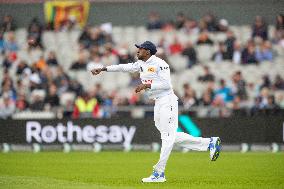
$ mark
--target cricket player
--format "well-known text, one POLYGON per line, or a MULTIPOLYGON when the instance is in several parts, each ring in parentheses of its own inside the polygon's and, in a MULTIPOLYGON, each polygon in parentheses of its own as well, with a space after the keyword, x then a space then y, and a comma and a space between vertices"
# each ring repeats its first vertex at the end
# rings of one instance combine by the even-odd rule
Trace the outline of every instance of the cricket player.
POLYGON ((103 71, 110 72, 140 72, 140 77, 142 82, 135 90, 136 93, 143 91, 143 90, 148 94, 149 98, 155 100, 154 113, 154 119, 156 128, 159 130, 162 142, 161 147, 160 158, 156 165, 153 166, 153 172, 151 176, 142 179, 142 182, 165 182, 166 180, 164 173, 167 161, 175 143, 187 149, 201 151, 210 151, 210 157, 211 161, 215 161, 218 157, 220 153, 221 141, 219 137, 204 138, 200 137, 194 137, 183 132, 177 132, 178 124, 178 97, 174 94, 171 82, 169 65, 163 60, 154 55, 157 53, 156 47, 151 41, 146 41, 140 45, 134 45, 138 48, 137 55, 138 61, 126 64, 112 65, 105 67, 91 70, 92 74, 96 75, 103 71))

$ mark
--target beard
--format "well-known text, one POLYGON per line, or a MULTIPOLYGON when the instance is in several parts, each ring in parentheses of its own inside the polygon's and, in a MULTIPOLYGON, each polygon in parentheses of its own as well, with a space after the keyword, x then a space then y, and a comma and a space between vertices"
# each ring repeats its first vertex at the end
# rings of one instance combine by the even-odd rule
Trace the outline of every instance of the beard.
POLYGON ((140 60, 144 59, 143 58, 141 55, 137 55, 137 59, 140 60))

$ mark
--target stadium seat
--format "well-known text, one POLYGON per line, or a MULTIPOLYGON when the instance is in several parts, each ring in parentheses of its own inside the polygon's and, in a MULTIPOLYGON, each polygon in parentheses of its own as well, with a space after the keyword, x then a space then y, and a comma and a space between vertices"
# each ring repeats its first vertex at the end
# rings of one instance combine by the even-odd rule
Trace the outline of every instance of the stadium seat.
POLYGON ((275 35, 275 30, 276 32, 275 26, 271 25, 269 25, 268 28, 268 37, 269 39, 273 39, 275 35))
POLYGON ((17 44, 18 44, 20 49, 25 48, 27 44, 26 43, 27 38, 28 34, 26 29, 25 28, 21 28, 19 29, 15 32, 16 40, 17 44))
POLYGON ((162 31, 150 31, 148 34, 148 39, 146 40, 149 40, 156 44, 158 44, 158 43, 163 36, 164 36, 162 31))
POLYGON ((251 38, 252 34, 251 26, 247 25, 243 25, 245 26, 240 26, 241 32, 241 37, 240 35, 241 39, 240 37, 242 43, 244 44, 251 38))
POLYGON ((68 101, 74 102, 75 98, 75 93, 71 92, 65 92, 61 94, 60 97, 60 105, 65 106, 67 105, 68 101))
POLYGON ((131 80, 131 78, 129 74, 127 73, 115 73, 115 78, 118 78, 114 81, 116 81, 117 88, 126 88, 128 87, 131 80))
POLYGON ((169 56, 168 59, 169 59, 169 63, 174 70, 177 71, 181 71, 185 69, 186 69, 187 65, 187 61, 188 61, 186 57, 181 55, 171 55, 173 56, 169 56))
POLYGON ((55 33, 50 31, 47 31, 43 32, 42 38, 43 46, 48 50, 52 50, 56 51, 57 50, 57 46, 56 42, 55 33))
POLYGON ((200 45, 196 47, 198 59, 200 62, 204 64, 211 60, 212 57, 214 52, 213 49, 213 47, 209 45, 200 45))
POLYGON ((209 38, 213 40, 215 44, 216 43, 223 42, 225 41, 227 37, 226 38, 226 33, 218 32, 216 33, 209 33, 209 38))

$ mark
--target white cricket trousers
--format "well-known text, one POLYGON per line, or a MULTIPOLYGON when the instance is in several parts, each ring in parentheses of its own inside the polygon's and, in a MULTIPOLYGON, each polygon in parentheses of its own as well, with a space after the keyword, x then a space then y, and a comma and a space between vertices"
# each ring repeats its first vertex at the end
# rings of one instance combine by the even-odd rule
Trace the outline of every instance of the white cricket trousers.
POLYGON ((160 132, 161 136, 162 143, 161 147, 160 158, 157 164, 153 166, 154 170, 161 172, 165 171, 166 164, 175 143, 185 148, 192 150, 203 151, 207 151, 210 142, 210 138, 194 137, 190 135, 183 132, 177 132, 178 124, 178 97, 174 94, 169 95, 165 96, 155 100, 154 113, 154 117, 155 125, 160 132))

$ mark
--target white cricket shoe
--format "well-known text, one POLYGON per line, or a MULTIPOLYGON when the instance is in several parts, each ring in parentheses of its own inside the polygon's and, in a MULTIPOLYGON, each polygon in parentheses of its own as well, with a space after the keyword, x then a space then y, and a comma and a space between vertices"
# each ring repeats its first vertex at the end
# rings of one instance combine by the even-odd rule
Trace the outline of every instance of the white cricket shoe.
POLYGON ((220 154, 221 148, 221 141, 219 137, 211 137, 210 140, 209 148, 210 152, 210 157, 211 161, 216 161, 220 154))
POLYGON ((144 183, 157 182, 162 183, 160 182, 165 182, 166 180, 164 173, 163 171, 160 175, 157 171, 154 170, 151 176, 146 178, 143 178, 142 181, 144 183))

